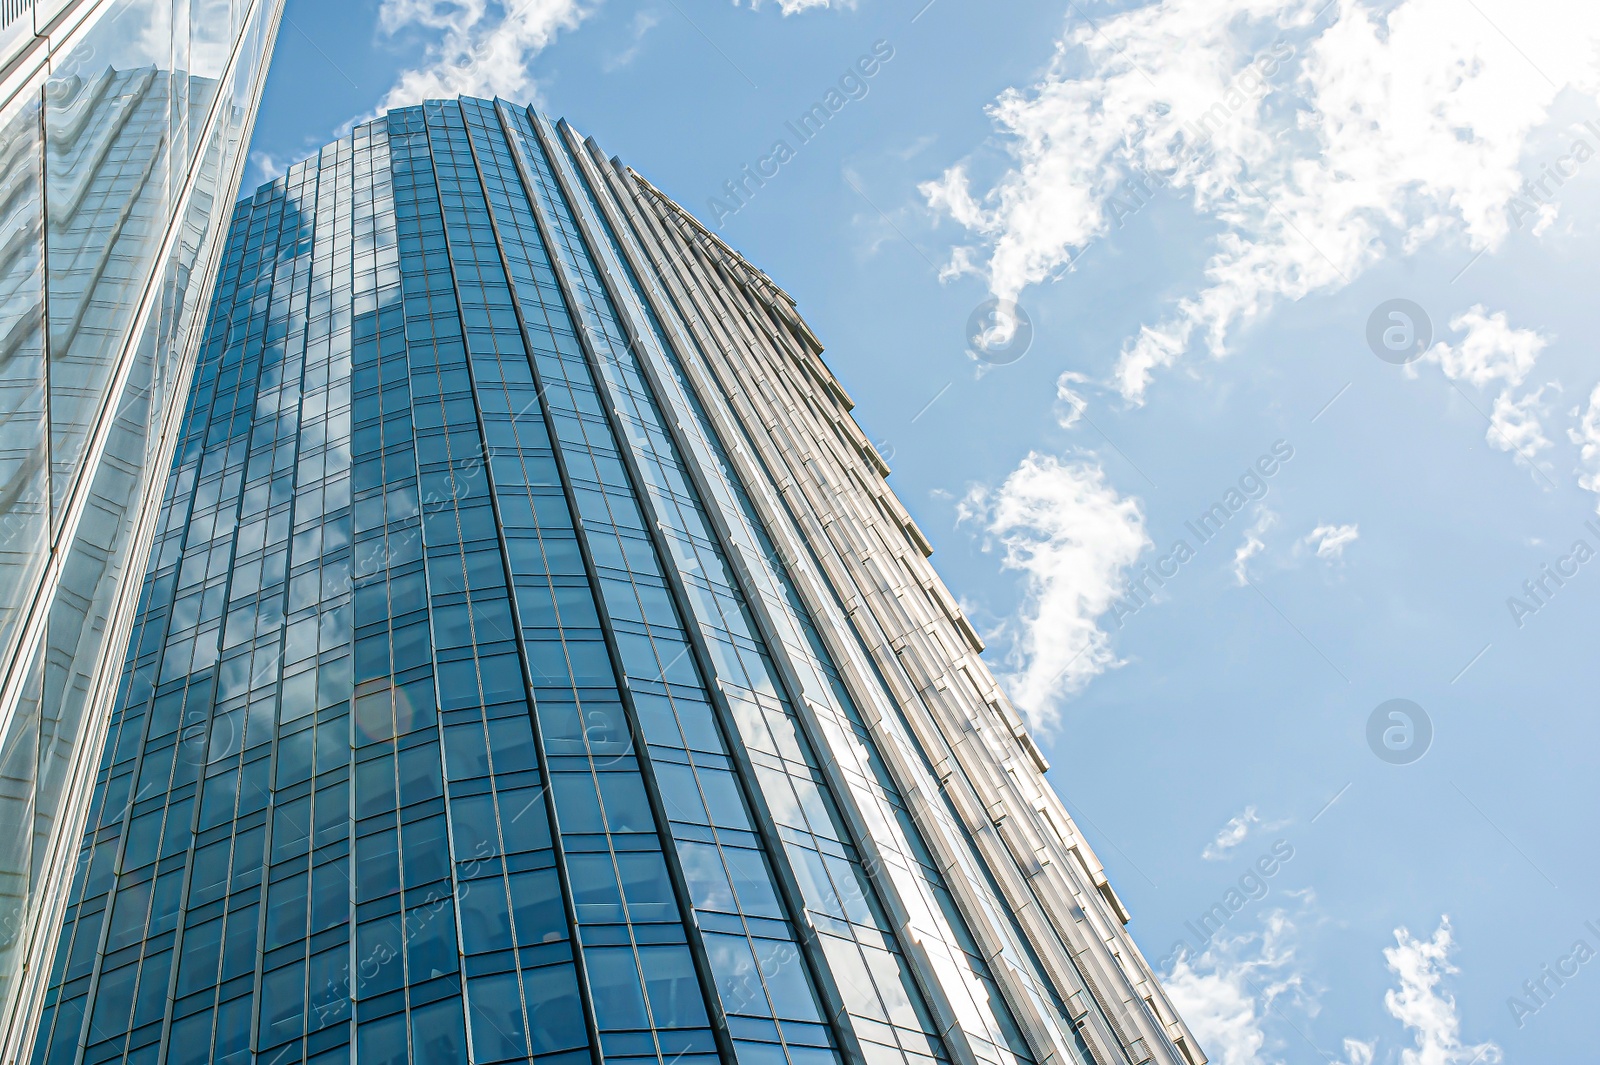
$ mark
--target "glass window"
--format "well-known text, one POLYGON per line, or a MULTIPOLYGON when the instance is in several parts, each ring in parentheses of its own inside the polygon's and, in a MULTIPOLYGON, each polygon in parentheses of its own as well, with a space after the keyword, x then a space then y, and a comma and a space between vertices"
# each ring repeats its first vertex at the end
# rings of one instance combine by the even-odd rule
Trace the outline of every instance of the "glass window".
POLYGON ((510 914, 504 883, 499 876, 462 882, 457 895, 460 905, 463 942, 463 950, 470 955, 505 949, 512 945, 510 914))
POLYGON ((532 1030, 535 1054, 548 1053, 587 1045, 588 1037, 585 1031, 583 1011, 578 996, 575 975, 570 965, 559 965, 529 971, 524 974, 524 994, 532 1030))
POLYGON ((402 1012, 379 1020, 364 1023, 358 1028, 357 1059, 365 1065, 407 1065, 409 1059, 406 1020, 402 1012))
POLYGON ((307 888, 307 874, 300 873, 270 885, 267 914, 267 934, 266 949, 271 950, 304 937, 305 931, 307 888))
POLYGON ((648 1028, 641 978, 632 949, 625 947, 585 947, 583 953, 589 974, 591 994, 600 1026, 604 1029, 648 1028))
POLYGON ((138 971, 137 965, 126 965, 102 975, 95 997, 87 1040, 91 1044, 121 1032, 126 1028, 129 1014, 131 1010, 134 981, 138 971))
POLYGON ((528 946, 565 939, 567 935, 567 924, 557 876, 553 869, 514 874, 510 879, 518 946, 528 946))
POLYGON ((177 985, 177 994, 182 996, 214 985, 216 980, 218 957, 224 921, 220 917, 186 930, 183 938, 182 957, 177 985))
POLYGON ((622 902, 612 856, 608 853, 568 853, 567 858, 568 877, 573 889, 573 896, 579 924, 598 924, 624 921, 622 902))
POLYGON ((804 962, 795 943, 763 939, 753 940, 759 969, 774 1007, 774 1014, 780 1017, 808 1021, 821 1021, 821 1013, 804 968, 804 962))
POLYGON ((681 946, 640 946, 639 957, 645 976, 651 1010, 657 1027, 699 1027, 708 1024, 703 998, 688 950, 681 946))
POLYGON ((472 1012, 473 1046, 475 1059, 482 1062, 498 1062, 527 1056, 520 990, 515 972, 473 979, 469 982, 468 989, 472 1012))
POLYGON ((408 888, 443 879, 448 875, 450 858, 444 816, 437 816, 406 824, 403 829, 404 880, 408 888))
POLYGON ((396 915, 365 922, 358 926, 356 939, 357 975, 356 999, 363 1000, 395 990, 404 983, 404 967, 402 959, 402 931, 400 917, 396 915))
POLYGON ((677 918, 677 908, 665 861, 660 852, 619 852, 616 859, 630 920, 634 922, 665 922, 677 918))
POLYGON ((301 1034, 303 1013, 305 972, 304 962, 297 960, 284 968, 265 974, 262 980, 260 1002, 262 1028, 259 1042, 262 1047, 271 1047, 301 1034))
POLYGON ((157 257, 176 200, 169 160, 172 96, 172 0, 117 0, 75 47, 60 59, 45 89, 50 372, 49 377, 53 500, 59 506, 76 474, 96 416, 157 257))
POLYGON ((773 885, 771 872, 763 855, 756 851, 728 846, 724 852, 741 908, 747 914, 776 918, 784 915, 773 885))
POLYGON ((602 772, 598 776, 608 831, 622 833, 641 833, 654 832, 655 828, 642 780, 636 775, 619 772, 602 772))
POLYGON ((0 267, 0 336, 6 337, 7 355, 0 363, 0 410, 7 414, 0 422, 0 655, 8 659, 20 608, 29 596, 47 549, 49 527, 45 389, 42 169, 43 155, 37 94, 26 94, 0 117, 0 189, 4 190, 7 207, 0 221, 0 243, 8 252, 0 267))
MULTIPOLYGON (((459 1000, 446 998, 428 1005, 414 1007, 411 1014, 412 1065, 457 1065, 468 1058, 459 1000)), ((332 1065, 332 1061, 325 1063, 316 1058, 316 1065, 332 1065)), ((488 1060, 480 1055, 478 1061, 488 1060)))
POLYGON ((409 909, 406 916, 406 940, 408 975, 412 985, 458 972, 455 927, 455 908, 447 885, 440 888, 426 904, 409 909))
POLYGON ((0 773, 7 791, 0 801, 0 995, 8 992, 21 960, 15 948, 23 939, 23 920, 33 883, 33 830, 34 812, 31 800, 36 773, 41 691, 40 660, 36 655, 0 748, 0 773))
POLYGON ((169 1044, 169 1065, 203 1065, 211 1060, 211 1035, 213 1023, 212 1011, 207 1009, 201 1013, 173 1022, 169 1044))

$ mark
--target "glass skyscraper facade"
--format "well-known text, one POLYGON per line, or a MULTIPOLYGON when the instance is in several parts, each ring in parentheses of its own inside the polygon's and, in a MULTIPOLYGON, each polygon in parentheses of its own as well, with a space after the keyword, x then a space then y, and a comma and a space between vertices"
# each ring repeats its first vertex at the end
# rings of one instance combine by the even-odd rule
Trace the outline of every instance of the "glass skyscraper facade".
POLYGON ((7 0, 0 4, 0 417, 0 1061, 23 1057, 40 1005, 141 583, 228 219, 282 0, 7 0))
POLYGON ((982 644, 926 561, 931 548, 883 481, 888 471, 849 416, 850 402, 786 294, 640 177, 534 111, 470 98, 396 110, 355 130, 237 206, 130 643, 37 1040, 34 1062, 650 1062, 1190 1065, 1204 1060, 1124 928, 1126 913, 1043 774, 1046 764, 979 656, 982 644))

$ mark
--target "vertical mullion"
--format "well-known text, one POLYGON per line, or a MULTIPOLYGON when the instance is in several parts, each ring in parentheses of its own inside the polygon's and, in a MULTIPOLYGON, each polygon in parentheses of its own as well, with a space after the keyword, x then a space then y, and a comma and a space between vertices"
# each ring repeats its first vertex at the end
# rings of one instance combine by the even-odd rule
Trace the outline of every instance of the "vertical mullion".
MULTIPOLYGON (((109 935, 111 913, 120 884, 114 883, 107 895, 105 912, 102 918, 99 933, 99 944, 96 951, 97 962, 91 976, 86 999, 90 1006, 86 1011, 79 1037, 79 1059, 86 1050, 88 1042, 88 1026, 92 1018, 92 1004, 95 1000, 100 979, 102 975, 100 962, 104 957, 104 948, 109 935)), ((132 811, 136 801, 137 773, 130 782, 130 798, 122 816, 123 827, 118 846, 117 868, 121 869, 125 856, 127 837, 127 829, 132 820, 132 811)), ((154 700, 159 687, 161 664, 162 659, 158 658, 153 667, 155 678, 151 686, 151 709, 146 712, 141 727, 141 755, 144 749, 154 715, 154 700)), ((181 502, 173 500, 174 508, 170 513, 177 513, 177 507, 182 507, 185 543, 188 537, 189 517, 192 513, 194 498, 192 492, 188 499, 181 502)), ((174 740, 174 770, 183 744, 184 724, 180 718, 174 740)), ((154 902, 154 883, 159 873, 162 858, 158 854, 153 865, 151 907, 154 902)), ((211 423, 211 416, 215 409, 216 399, 214 395, 208 404, 204 424, 208 431, 211 423)), ((170 633, 172 611, 170 602, 163 620, 163 634, 170 633)), ((270 201, 265 206, 267 213, 281 217, 280 202, 270 201)), ((85 827, 87 832, 95 834, 105 826, 104 813, 102 809, 99 824, 85 827)), ((202 724, 202 739, 209 744, 209 719, 202 724)), ((139 964, 141 980, 143 977, 144 947, 142 943, 139 964)), ((181 554, 174 573, 174 593, 176 590, 176 575, 181 569, 181 554)), ((218 355, 219 363, 226 348, 225 334, 218 355)), ((166 805, 163 809, 163 826, 170 807, 166 805)), ((135 1002, 129 1002, 129 1017, 132 1017, 135 1002)), ((188 872, 186 866, 185 879, 185 896, 187 892, 188 872)), ((142 756, 135 764, 135 770, 142 765, 142 756)), ((174 950, 179 946, 175 935, 174 950)), ((185 692, 189 685, 185 677, 185 692)), ((199 465, 198 460, 196 464, 197 478, 199 465)), ((217 638, 223 638, 220 630, 217 638)), ((200 779, 196 791, 198 797, 200 779)), ((203 769, 199 776, 203 780, 203 769)), ((165 638, 161 644, 165 647, 165 638)), ((148 923, 148 911, 145 919, 148 923)))
MULTIPOLYGON (((551 425, 551 437, 562 485, 578 536, 580 548, 612 664, 630 728, 630 740, 640 762, 641 774, 652 809, 663 854, 685 925, 689 945, 719 1051, 725 1061, 735 1061, 735 1054, 721 997, 699 929, 692 898, 675 845, 667 843, 675 839, 656 777, 620 653, 616 646, 612 621, 576 498, 559 435, 551 425)), ((496 108, 500 131, 511 147, 540 238, 545 246, 572 321, 573 329, 587 363, 593 368, 591 345, 577 310, 578 304, 561 264, 548 221, 542 216, 537 197, 518 157, 514 132, 506 127, 496 108)), ((636 496, 648 528, 651 520, 641 487, 636 496)), ((626 463, 627 449, 617 436, 619 457, 626 463)), ((628 470, 636 485, 642 485, 631 466, 628 470)), ((520 322, 522 313, 519 301, 513 300, 520 322)), ((535 380, 542 380, 533 359, 535 380)), ((601 395, 599 381, 595 382, 597 396, 601 395)))
MULTIPOLYGON (((818 757, 818 769, 843 821, 840 832, 862 857, 856 862, 890 915, 891 927, 880 932, 898 944, 898 957, 917 988, 937 1027, 937 1039, 956 1061, 969 1065, 976 1063, 939 980, 915 939, 908 936, 911 912, 900 897, 898 888, 881 871, 886 863, 857 806, 854 795, 833 758, 818 757)), ((746 569, 743 555, 729 547, 733 537, 718 521, 721 512, 706 500, 716 501, 692 462, 682 462, 685 474, 701 497, 699 507, 716 552, 732 575, 734 595, 741 597, 776 673, 774 681, 782 687, 796 723, 816 752, 831 752, 832 748, 816 726, 811 708, 804 698, 805 687, 791 659, 788 645, 776 637, 778 630, 767 613, 768 607, 746 569)), ((663 431, 681 447, 673 417, 662 414, 663 431)), ((547 148, 552 173, 560 180, 559 158, 547 148)), ((535 114, 534 125, 546 142, 551 138, 535 114)), ((703 622, 697 612, 691 625, 698 629, 703 622)))
MULTIPOLYGON (((168 977, 168 987, 159 1046, 169 1054, 177 995, 177 989, 183 958, 183 943, 189 928, 189 901, 194 871, 194 858, 197 848, 198 824, 201 813, 205 780, 205 763, 202 762, 196 774, 192 804, 189 820, 189 838, 184 858, 183 884, 177 905, 178 922, 175 928, 172 949, 172 961, 168 977)), ((261 891, 264 898, 270 883, 271 826, 273 822, 274 795, 270 799, 263 813, 265 825, 261 891)), ((196 472, 195 483, 197 487, 207 454, 207 441, 218 410, 217 404, 219 396, 214 393, 210 402, 209 411, 204 423, 205 432, 199 437, 199 445, 196 449, 196 472)), ((269 225, 276 230, 280 242, 282 237, 282 221, 287 197, 286 193, 269 201, 268 209, 271 214, 269 225)), ((291 494, 288 524, 289 532, 285 545, 286 557, 283 595, 287 601, 289 582, 289 569, 292 564, 292 553, 288 553, 293 539, 293 499, 291 494)), ((226 948, 227 906, 228 895, 224 892, 221 918, 224 936, 218 943, 217 972, 220 976, 222 960, 226 948)), ((184 551, 179 554, 174 586, 174 604, 177 598, 176 574, 181 574, 184 562, 187 558, 189 522, 192 518, 192 507, 193 497, 191 496, 191 518, 185 521, 184 551)), ((213 999, 210 1009, 212 1014, 211 1037, 214 1041, 220 982, 219 978, 212 989, 213 999)), ((241 338, 240 361, 241 368, 246 360, 247 340, 250 330, 246 317, 245 337, 241 338)), ((261 278, 259 270, 253 277, 250 291, 252 302, 261 289, 261 278)), ((265 352, 265 336, 270 318, 270 298, 263 316, 263 355, 265 352)), ((210 727, 214 714, 215 704, 213 699, 212 713, 204 724, 205 742, 209 745, 210 727)), ((277 757, 277 735, 275 731, 269 761, 275 769, 277 757)), ((182 746, 184 724, 180 718, 174 745, 182 746)), ((227 346, 225 334, 221 352, 217 355, 220 368, 226 357, 227 346)), ((226 630, 226 608, 218 634, 219 647, 226 630)), ((264 236, 259 254, 262 260, 268 259, 268 246, 264 236)), ((186 675, 185 715, 189 704, 187 692, 190 675, 186 675)), ((277 698, 281 701, 282 680, 280 675, 277 685, 277 698)), ((175 751, 173 774, 177 773, 178 755, 175 751)), ((302 382, 304 369, 304 358, 302 352, 301 365, 302 382)), ((271 291, 273 280, 267 282, 267 292, 271 291)), ((248 443, 246 449, 246 473, 248 470, 248 443)), ((230 876, 231 880, 232 849, 230 844, 230 876)), ((230 562, 229 584, 232 579, 232 566, 230 562)), ((287 609, 285 615, 284 630, 287 630, 287 609)), ((284 633, 280 633, 278 639, 284 639, 284 633)), ((169 609, 169 638, 171 614, 169 609)), ((235 798, 235 812, 239 801, 235 798)), ((161 861, 158 854, 157 865, 161 861)), ((229 330, 231 334, 231 315, 229 330)), ((213 685, 213 697, 216 689, 213 685)), ((202 578, 201 587, 205 584, 202 578)), ((237 305, 237 290, 235 301, 237 305)))
MULTIPOLYGON (((660 851, 671 879, 680 917, 718 1049, 724 1060, 733 1061, 733 1049, 713 976, 696 923, 690 894, 675 848, 666 844, 672 837, 669 820, 649 764, 648 746, 642 733, 598 573, 574 489, 561 436, 549 419, 547 407, 542 401, 547 387, 530 351, 528 359, 538 393, 566 506, 571 516, 586 577, 599 619, 603 638, 629 728, 630 739, 655 822, 660 851)), ((488 212, 495 235, 500 264, 505 272, 508 290, 516 294, 501 234, 492 209, 488 212)), ((519 300, 512 298, 513 308, 526 345, 529 332, 519 300)), ((484 179, 476 148, 471 149, 480 184, 484 179)), ((572 322, 580 345, 588 345, 582 329, 576 321, 572 322)), ((540 231, 548 249, 553 247, 542 225, 540 231)), ((538 223, 536 201, 530 193, 529 198, 538 223)), ((500 129, 510 143, 510 133, 500 129)), ((552 265, 558 258, 551 253, 552 265)))
MULTIPOLYGON (((461 306, 459 282, 451 253, 450 227, 445 223, 443 196, 437 165, 433 163, 431 129, 422 134, 428 144, 430 165, 433 169, 435 194, 439 201, 441 231, 446 243, 445 259, 449 265, 457 313, 462 323, 463 343, 463 360, 474 397, 474 412, 488 493, 495 520, 496 539, 512 617, 514 634, 527 702, 533 689, 527 648, 517 601, 498 494, 494 485, 492 465, 489 461, 489 445, 470 348, 466 341, 466 317, 461 306)), ((560 883, 585 1025, 589 1035, 591 1059, 597 1065, 603 1063, 598 1023, 589 989, 587 966, 583 957, 574 895, 568 877, 564 845, 554 801, 553 784, 537 712, 529 705, 529 714, 547 819, 549 824, 557 877, 560 883)), ((526 1034, 531 1046, 533 1018, 529 1016, 526 1034)), ((468 1002, 465 974, 463 970, 463 1003, 468 1002)), ((523 969, 519 958, 517 972, 520 987, 523 977, 523 969)), ((472 1029, 469 1012, 467 1016, 469 1046, 472 1029)), ((522 1008, 527 1016, 525 995, 522 1008)))
MULTIPOLYGON (((736 769, 736 776, 752 810, 758 833, 767 847, 785 909, 789 912, 805 962, 825 1005, 829 1024, 848 1062, 865 1060, 853 1028, 848 1021, 848 1012, 811 922, 805 919, 806 908, 793 868, 766 798, 756 782, 754 766, 733 722, 733 714, 721 686, 712 680, 705 684, 719 727, 736 769)), ((685 631, 704 677, 717 677, 705 636, 676 566, 661 567, 667 588, 683 619, 685 631)), ((586 346, 598 387, 607 402, 602 403, 619 441, 628 439, 619 414, 619 405, 593 351, 586 346)), ((671 552, 664 540, 664 525, 648 492, 640 488, 640 503, 647 517, 646 524, 659 557, 670 560, 671 552)), ((536 134, 540 136, 558 182, 564 179, 556 146, 551 144, 541 115, 532 117, 536 134)), ((641 327, 623 311, 618 316, 629 348, 636 350, 646 342, 641 327)), ((623 460, 636 484, 646 483, 634 447, 622 447, 623 460)), ((684 472, 702 496, 709 498, 702 483, 702 472, 691 463, 683 463, 684 472)), ((582 203, 577 189, 564 186, 563 191, 577 218, 581 218, 582 203)), ((627 306, 620 291, 610 295, 619 308, 627 306)), ((663 429, 672 434, 670 418, 663 416, 663 429)), ((731 552, 723 551, 735 573, 731 552)))

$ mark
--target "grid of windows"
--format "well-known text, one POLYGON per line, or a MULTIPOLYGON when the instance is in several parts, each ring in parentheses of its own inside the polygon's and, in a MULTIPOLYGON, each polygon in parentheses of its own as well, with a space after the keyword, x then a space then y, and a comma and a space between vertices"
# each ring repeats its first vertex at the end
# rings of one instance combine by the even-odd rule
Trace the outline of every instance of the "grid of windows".
MULTIPOLYGON (((72 8, 71 30, 35 35, 31 17, 10 26, 14 77, 0 106, 0 246, 0 625, 0 1055, 17 1058, 37 1016, 55 933, 73 874, 72 859, 96 783, 96 761, 113 702, 147 699, 154 677, 119 667, 139 603, 141 568, 157 523, 163 486, 179 431, 183 391, 196 362, 201 303, 211 289, 281 0, 79 0, 40 8, 44 23, 72 8)), ((122 817, 137 740, 131 733, 106 750, 91 831, 110 801, 122 817)), ((171 607, 152 586, 144 596, 147 619, 171 607)), ((106 824, 106 854, 121 830, 106 824)), ((147 623, 135 638, 160 640, 147 623)))
POLYGON ((493 110, 473 110, 475 146, 460 106, 402 110, 334 145, 240 205, 157 543, 101 787, 35 1060, 234 1060, 461 1060, 587 1059, 711 1062, 730 1049, 748 1061, 828 1062, 838 1055, 769 860, 599 402, 589 368, 493 110), (488 193, 478 175, 476 150, 494 158, 488 193), (516 231, 502 256, 495 220, 516 231))
MULTIPOLYGON (((792 925, 785 915, 773 873, 668 584, 611 426, 600 405, 595 380, 563 295, 498 116, 487 103, 463 102, 492 217, 502 235, 521 314, 535 338, 546 330, 552 344, 534 343, 534 362, 551 414, 556 449, 576 506, 622 675, 630 713, 645 744, 641 756, 650 769, 705 945, 705 954, 732 1034, 747 1058, 763 1044, 786 1043, 794 1061, 838 1060, 827 1048, 830 1042, 792 925), (556 331, 574 337, 564 353, 556 331)), ((540 612, 547 594, 535 576, 531 589, 519 579, 519 601, 526 596, 540 612)), ((495 463, 497 496, 522 480, 513 461, 502 478, 495 463)))
POLYGON ((852 690, 738 476, 684 360, 708 359, 662 273, 642 273, 637 229, 569 134, 506 104, 464 99, 405 108, 366 124, 237 204, 54 965, 35 1063, 248 1061, 409 1065, 516 1062, 789 1065, 1007 1065, 1089 1056, 967 835, 932 846, 911 794, 877 748, 886 739, 912 751, 885 681, 852 690))

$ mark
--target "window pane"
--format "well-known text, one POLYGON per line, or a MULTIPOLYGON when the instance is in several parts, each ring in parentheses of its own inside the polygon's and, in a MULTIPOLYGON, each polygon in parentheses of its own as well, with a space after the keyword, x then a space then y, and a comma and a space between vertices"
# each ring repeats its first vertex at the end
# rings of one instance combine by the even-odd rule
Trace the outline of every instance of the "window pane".
POLYGON ((642 986, 633 951, 625 947, 586 947, 583 952, 590 978, 591 992, 600 1026, 604 1029, 645 1028, 647 1021, 642 986))
POLYGON ((43 162, 37 95, 27 95, 0 118, 0 176, 9 197, 0 225, 0 245, 9 251, 0 268, 0 336, 6 337, 7 355, 0 362, 0 429, 0 656, 9 656, 19 608, 26 600, 47 551, 48 504, 43 313, 43 209, 40 185, 43 162))
POLYGON ((476 1061, 495 1062, 526 1056, 525 1034, 522 1019, 522 1005, 515 972, 470 980, 468 988, 472 1011, 473 1043, 476 1061))
POLYGON ((76 474, 95 417, 154 265, 173 205, 168 158, 171 90, 171 0, 119 0, 60 62, 45 91, 50 362, 50 409, 54 501, 59 505, 76 474))

